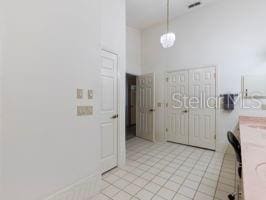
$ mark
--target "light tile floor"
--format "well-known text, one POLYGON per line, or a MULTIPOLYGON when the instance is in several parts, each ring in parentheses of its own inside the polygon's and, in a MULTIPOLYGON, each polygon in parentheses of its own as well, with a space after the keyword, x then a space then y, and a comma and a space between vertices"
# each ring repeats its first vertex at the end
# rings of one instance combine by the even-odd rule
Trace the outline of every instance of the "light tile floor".
MULTIPOLYGON (((215 195, 215 200, 228 200, 228 194, 233 193, 236 191, 236 170, 235 172, 236 166, 235 167, 236 164, 235 155, 233 150, 230 146, 225 154, 221 170, 215 195)), ((242 199, 240 196, 239 199, 242 199)))
POLYGON ((100 194, 93 198, 93 200, 170 200, 227 200, 226 194, 234 190, 234 186, 232 181, 234 162, 231 154, 228 154, 228 158, 224 160, 224 155, 220 153, 182 145, 170 143, 153 143, 137 138, 133 138, 127 142, 127 159, 126 166, 122 168, 117 168, 109 172, 104 175, 100 194), (225 170, 220 170, 223 165, 225 170))

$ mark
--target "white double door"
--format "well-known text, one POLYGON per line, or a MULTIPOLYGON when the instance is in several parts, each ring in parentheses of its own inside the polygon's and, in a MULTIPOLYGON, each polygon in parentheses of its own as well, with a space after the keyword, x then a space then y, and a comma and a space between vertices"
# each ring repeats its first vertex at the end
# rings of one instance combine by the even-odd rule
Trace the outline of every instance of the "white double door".
POLYGON ((207 68, 203 68, 171 72, 167 73, 166 96, 167 105, 166 114, 166 137, 168 141, 185 144, 215 150, 216 138, 216 110, 215 106, 216 88, 216 71, 215 67, 209 67, 207 68))

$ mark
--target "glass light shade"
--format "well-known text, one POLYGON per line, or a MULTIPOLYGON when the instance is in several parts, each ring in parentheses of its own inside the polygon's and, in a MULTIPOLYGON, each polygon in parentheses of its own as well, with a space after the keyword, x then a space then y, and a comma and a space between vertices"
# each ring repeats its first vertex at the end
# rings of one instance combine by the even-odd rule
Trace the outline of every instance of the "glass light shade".
POLYGON ((162 35, 160 39, 161 44, 163 48, 169 48, 173 46, 175 42, 176 37, 174 33, 170 32, 167 33, 162 35))

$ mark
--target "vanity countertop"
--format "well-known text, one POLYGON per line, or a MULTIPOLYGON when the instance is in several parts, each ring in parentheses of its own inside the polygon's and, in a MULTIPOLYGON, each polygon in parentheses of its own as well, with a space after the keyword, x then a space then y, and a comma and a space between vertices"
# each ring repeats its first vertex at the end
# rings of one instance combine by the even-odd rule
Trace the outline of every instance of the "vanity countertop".
POLYGON ((239 122, 240 130, 240 138, 241 142, 242 158, 243 178, 244 196, 245 200, 266 200, 266 117, 260 117, 240 116, 239 122))

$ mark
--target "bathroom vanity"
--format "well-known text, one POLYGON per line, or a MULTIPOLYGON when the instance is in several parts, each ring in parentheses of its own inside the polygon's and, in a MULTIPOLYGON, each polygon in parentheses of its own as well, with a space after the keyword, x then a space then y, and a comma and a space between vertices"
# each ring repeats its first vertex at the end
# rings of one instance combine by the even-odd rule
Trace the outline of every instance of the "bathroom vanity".
POLYGON ((239 120, 240 136, 242 156, 242 172, 243 194, 244 200, 266 200, 266 117, 258 117, 244 116, 240 116, 239 120))

